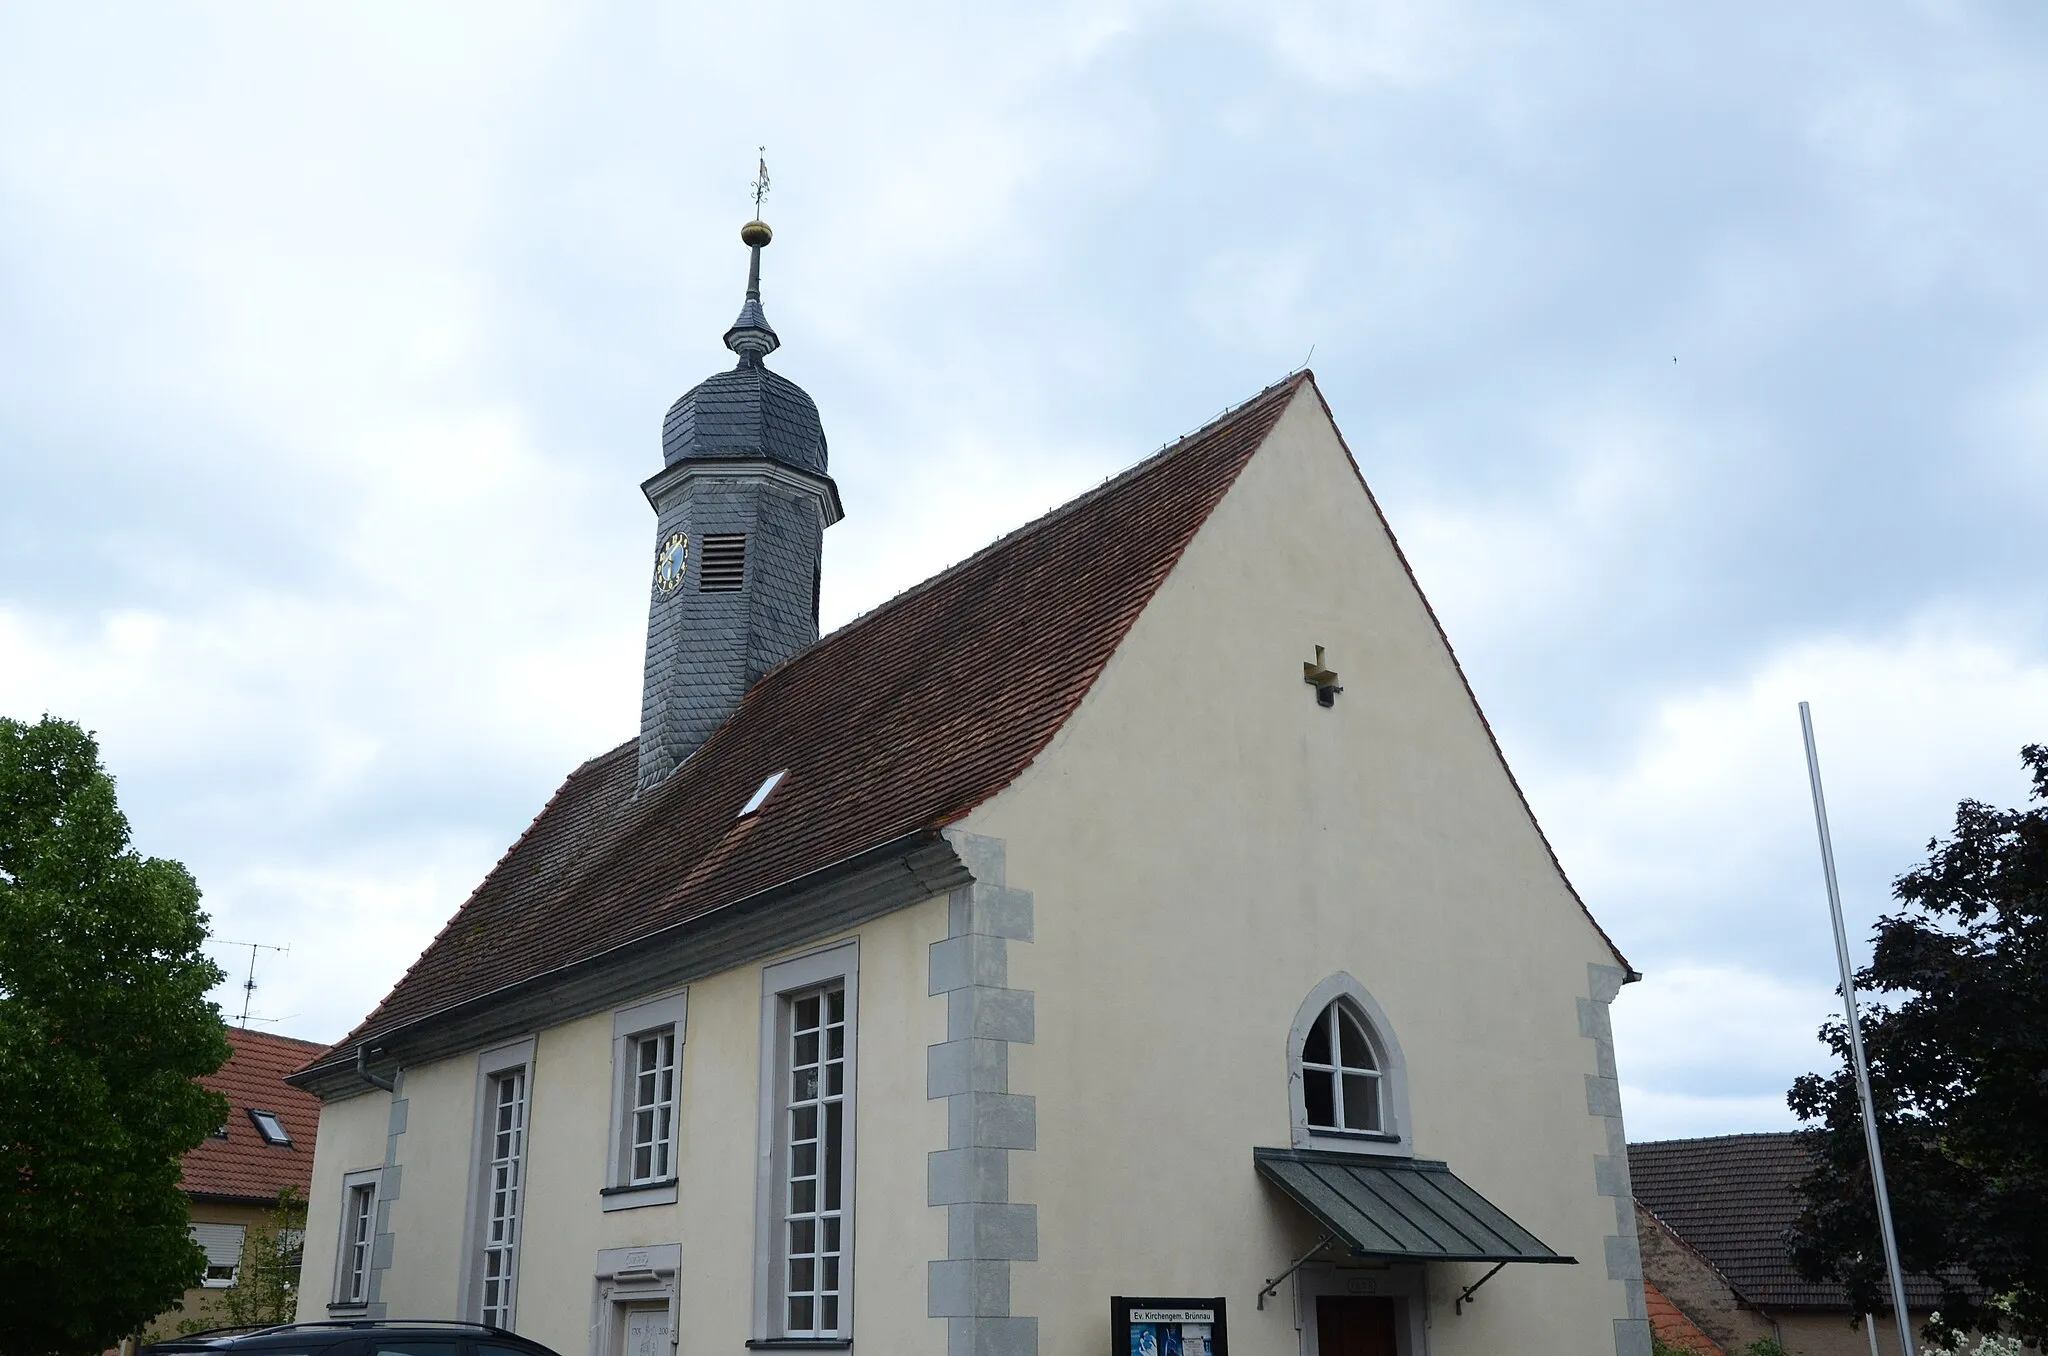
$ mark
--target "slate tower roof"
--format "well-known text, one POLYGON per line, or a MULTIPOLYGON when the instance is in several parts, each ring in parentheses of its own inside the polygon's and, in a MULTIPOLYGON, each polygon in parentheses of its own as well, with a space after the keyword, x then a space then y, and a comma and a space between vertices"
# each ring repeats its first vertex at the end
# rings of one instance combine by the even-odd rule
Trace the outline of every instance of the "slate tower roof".
POLYGON ((751 222, 741 235, 752 251, 748 287, 740 314, 724 336, 725 345, 739 356, 737 365, 698 384, 673 402, 663 423, 663 453, 667 466, 692 457, 760 457, 821 476, 828 472, 826 442, 816 405, 800 386, 765 367, 765 357, 780 347, 780 340, 765 316, 760 297, 760 255, 773 236, 765 223, 751 222))

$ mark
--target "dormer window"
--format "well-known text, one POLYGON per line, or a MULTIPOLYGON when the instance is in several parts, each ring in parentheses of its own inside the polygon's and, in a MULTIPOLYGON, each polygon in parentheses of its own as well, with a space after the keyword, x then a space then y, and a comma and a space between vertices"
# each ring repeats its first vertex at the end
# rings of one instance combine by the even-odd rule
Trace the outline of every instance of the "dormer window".
POLYGON ((739 818, 744 818, 758 811, 786 774, 785 769, 774 772, 763 781, 739 811, 739 818))
POLYGON ((292 1138, 275 1112, 250 1108, 248 1115, 264 1142, 269 1145, 281 1147, 292 1147, 292 1138))

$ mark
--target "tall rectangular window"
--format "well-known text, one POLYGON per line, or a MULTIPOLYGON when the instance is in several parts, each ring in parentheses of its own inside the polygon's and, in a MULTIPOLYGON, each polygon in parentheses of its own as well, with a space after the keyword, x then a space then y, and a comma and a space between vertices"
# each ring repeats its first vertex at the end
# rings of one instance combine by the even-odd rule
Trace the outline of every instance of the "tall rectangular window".
POLYGON ((630 1154, 629 1185, 645 1185, 671 1177, 675 1088, 675 1036, 672 1027, 639 1037, 634 1041, 635 1059, 630 1154))
POLYGON ((843 1246, 845 1103, 845 989, 841 982, 789 998, 788 1102, 785 1114, 785 1330, 787 1335, 839 1336, 843 1246))
POLYGON ((340 1223, 331 1308, 338 1310, 362 1309, 370 1303, 375 1255, 377 1199, 383 1169, 373 1167, 345 1172, 342 1181, 340 1223))
POLYGON ((846 1339, 852 1336, 858 955, 855 942, 764 968, 762 1048, 761 1175, 757 1186, 756 1337, 763 1339, 846 1339))
POLYGON ((375 1194, 375 1185, 363 1184, 349 1188, 344 1219, 344 1252, 342 1262, 342 1283, 338 1297, 340 1303, 355 1305, 367 1303, 370 1255, 372 1247, 375 1194))
POLYGON ((462 1236, 462 1282, 460 1318, 512 1329, 516 1317, 526 1199, 526 1160, 533 1107, 536 1037, 478 1053, 468 1211, 462 1236))
POLYGON ((516 1067, 490 1078, 490 1109, 491 1123, 483 1254, 481 1322, 495 1326, 511 1327, 515 1293, 527 1106, 527 1070, 516 1067))

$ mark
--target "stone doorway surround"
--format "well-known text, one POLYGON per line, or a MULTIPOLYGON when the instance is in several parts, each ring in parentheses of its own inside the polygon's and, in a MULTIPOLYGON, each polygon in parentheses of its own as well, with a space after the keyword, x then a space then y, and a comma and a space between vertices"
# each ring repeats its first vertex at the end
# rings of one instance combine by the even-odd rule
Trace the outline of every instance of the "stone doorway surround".
POLYGON ((637 1312, 655 1311, 666 1314, 667 1342, 664 1351, 672 1354, 677 1348, 679 1313, 678 1279, 681 1249, 679 1244, 669 1244, 603 1249, 598 1253, 590 1331, 590 1356, 626 1356, 630 1316, 637 1312))
POLYGON ((1295 1324, 1300 1337, 1299 1356, 1321 1356, 1317 1319, 1318 1300, 1323 1297, 1386 1297, 1396 1305, 1396 1356, 1427 1356, 1429 1318, 1425 1266, 1418 1264, 1396 1264, 1384 1266, 1349 1266, 1313 1263, 1303 1266, 1294 1276, 1295 1324))

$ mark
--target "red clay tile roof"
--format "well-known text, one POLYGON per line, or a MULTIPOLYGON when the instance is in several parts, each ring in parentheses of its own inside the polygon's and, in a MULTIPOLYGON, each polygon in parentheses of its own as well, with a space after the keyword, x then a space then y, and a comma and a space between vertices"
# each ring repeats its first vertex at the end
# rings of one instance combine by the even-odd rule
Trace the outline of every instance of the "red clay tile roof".
POLYGON ((1074 710, 1144 606, 1298 391, 1313 384, 1306 372, 1281 382, 1123 474, 845 626, 762 677, 715 735, 667 779, 635 798, 636 740, 579 766, 377 1009, 334 1049, 334 1060, 354 1059, 354 1045, 504 987, 559 969, 920 830, 936 829, 968 813, 1023 772, 1074 710), (736 811, 769 773, 788 774, 758 813, 739 821, 736 811))
POLYGON ((283 1078, 325 1048, 317 1044, 231 1026, 227 1033, 234 1053, 220 1070, 199 1080, 204 1086, 224 1094, 230 1103, 226 1139, 209 1138, 184 1156, 182 1187, 188 1195, 272 1202, 284 1186, 296 1186, 303 1194, 310 1186, 320 1103, 313 1095, 285 1083, 283 1078), (267 1145, 249 1115, 251 1109, 274 1112, 291 1137, 291 1147, 267 1145))
MULTIPOLYGON (((1686 1243, 1712 1263, 1746 1301, 1759 1307, 1808 1307, 1847 1309, 1849 1300, 1840 1284, 1804 1281, 1792 1267, 1785 1237, 1801 1210, 1793 1187, 1811 1170, 1808 1151, 1799 1132, 1775 1132, 1629 1144, 1630 1170, 1635 1197, 1686 1243)), ((1908 1303, 1913 1308, 1932 1307, 1939 1289, 1926 1279, 1907 1277, 1908 1303)))
POLYGON ((1646 1280, 1644 1284, 1648 1315, 1652 1331, 1661 1340, 1671 1345, 1698 1353, 1702 1356, 1726 1356, 1725 1350, 1705 1333, 1652 1283, 1646 1280))

